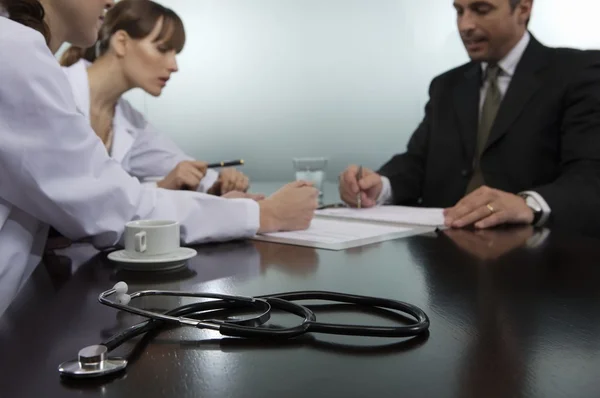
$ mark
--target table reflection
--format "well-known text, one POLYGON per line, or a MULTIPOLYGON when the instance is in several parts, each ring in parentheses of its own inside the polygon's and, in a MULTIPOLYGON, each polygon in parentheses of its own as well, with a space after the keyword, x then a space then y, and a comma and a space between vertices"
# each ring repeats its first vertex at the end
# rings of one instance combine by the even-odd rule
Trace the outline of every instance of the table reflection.
POLYGON ((317 250, 313 248, 269 243, 265 242, 256 241, 252 244, 259 254, 260 258, 260 264, 261 272, 266 272, 269 268, 274 268, 288 274, 299 275, 307 275, 316 272, 319 265, 319 254, 317 250))
MULTIPOLYGON (((533 391, 551 391, 556 387, 552 378, 536 378, 545 369, 554 366, 557 357, 574 361, 582 355, 598 355, 600 346, 595 338, 600 330, 600 312, 593 310, 600 302, 600 268, 595 266, 600 255, 591 249, 592 241, 525 227, 516 227, 485 231, 451 230, 439 232, 436 239, 414 239, 409 241, 409 250, 425 277, 433 321, 452 325, 455 334, 447 339, 466 340, 461 356, 459 397, 507 397, 530 396, 533 391), (547 343, 561 340, 562 346, 547 343)), ((580 377, 589 378, 588 372, 581 372, 580 377)))
MULTIPOLYGON (((498 259, 513 250, 520 247, 526 246, 530 240, 534 235, 534 228, 530 226, 523 226, 525 227, 481 230, 457 229, 448 229, 443 231, 442 234, 449 238, 457 247, 475 257, 482 260, 493 260, 498 259)), ((542 231, 537 233, 543 233, 542 231)))

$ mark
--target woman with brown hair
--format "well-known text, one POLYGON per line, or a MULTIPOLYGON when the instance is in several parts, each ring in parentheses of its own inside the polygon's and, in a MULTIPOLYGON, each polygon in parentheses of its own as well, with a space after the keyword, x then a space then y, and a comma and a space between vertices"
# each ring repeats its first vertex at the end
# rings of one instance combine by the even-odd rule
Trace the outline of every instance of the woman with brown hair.
POLYGON ((290 183, 268 198, 258 201, 246 198, 229 199, 197 192, 168 190, 142 184, 126 172, 119 163, 109 157, 105 147, 93 131, 88 120, 78 110, 69 84, 54 55, 64 42, 87 48, 94 44, 103 21, 105 9, 115 5, 112 0, 0 0, 0 77, 0 210, 0 278, 8 281, 2 286, 14 286, 16 290, 26 280, 41 258, 50 225, 67 238, 74 240, 90 238, 97 247, 108 247, 121 243, 126 223, 139 219, 171 220, 179 223, 183 245, 250 237, 257 233, 308 228, 317 204, 317 190, 308 183, 298 182, 290 183))
POLYGON ((172 10, 150 0, 121 0, 107 13, 96 44, 86 50, 72 46, 63 53, 61 60, 72 88, 77 107, 89 119, 93 129, 106 147, 111 157, 117 160, 129 174, 143 181, 150 178, 163 177, 157 184, 160 188, 175 189, 192 189, 219 195, 234 191, 245 192, 248 188, 248 178, 233 168, 223 169, 220 173, 206 167, 207 163, 196 161, 186 154, 169 139, 155 130, 140 112, 133 108, 122 96, 131 89, 140 88, 152 96, 160 96, 171 75, 178 70, 176 56, 183 49, 185 42, 185 31, 180 17, 172 10))

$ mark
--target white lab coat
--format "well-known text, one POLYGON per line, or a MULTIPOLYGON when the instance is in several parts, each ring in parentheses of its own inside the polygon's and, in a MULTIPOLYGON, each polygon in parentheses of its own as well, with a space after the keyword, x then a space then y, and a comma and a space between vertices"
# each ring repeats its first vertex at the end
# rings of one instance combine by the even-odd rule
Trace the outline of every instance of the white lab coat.
POLYGON ((75 240, 90 237, 97 247, 110 247, 120 242, 126 221, 140 219, 166 219, 179 221, 183 243, 188 244, 248 237, 254 235, 259 226, 259 208, 257 203, 248 199, 226 199, 198 192, 165 190, 142 184, 124 170, 120 163, 108 156, 106 149, 91 128, 86 118, 77 110, 69 83, 55 58, 48 48, 41 34, 4 17, 0 17, 0 154, 0 279, 9 278, 19 287, 40 260, 50 224, 65 236, 75 240))
MULTIPOLYGON (((117 160, 128 173, 143 182, 166 176, 179 162, 193 159, 187 155, 173 142, 164 135, 158 133, 149 123, 142 114, 135 109, 126 99, 122 98, 117 103, 113 125, 113 142, 110 152, 110 156, 117 160)), ((90 94, 87 68, 91 65, 88 61, 82 60, 69 67, 63 68, 71 85, 76 105, 89 121, 90 115, 90 94)), ((215 170, 209 169, 200 184, 198 191, 205 192, 211 187, 218 178, 218 174, 215 170)))

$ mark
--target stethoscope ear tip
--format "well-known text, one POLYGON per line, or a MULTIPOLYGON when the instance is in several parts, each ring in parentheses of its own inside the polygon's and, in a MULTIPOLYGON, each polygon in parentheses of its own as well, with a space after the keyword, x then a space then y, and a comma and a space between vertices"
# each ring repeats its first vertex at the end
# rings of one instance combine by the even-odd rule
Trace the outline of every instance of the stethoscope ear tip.
POLYGON ((131 300, 131 296, 127 294, 117 294, 115 298, 116 302, 122 305, 128 305, 131 300))
POLYGON ((115 301, 120 304, 123 305, 128 305, 131 300, 131 296, 127 294, 128 290, 128 286, 126 282, 122 281, 120 281, 114 285, 113 289, 115 293, 115 301))
POLYGON ((102 345, 94 345, 83 348, 79 352, 78 359, 65 362, 58 366, 60 375, 69 378, 93 378, 105 376, 117 373, 125 369, 127 365, 127 360, 120 358, 110 358, 106 356, 108 350, 106 346, 102 345))
POLYGON ((113 288, 115 291, 115 292, 117 295, 126 294, 128 290, 128 286, 126 282, 122 281, 121 281, 117 283, 116 283, 113 288))

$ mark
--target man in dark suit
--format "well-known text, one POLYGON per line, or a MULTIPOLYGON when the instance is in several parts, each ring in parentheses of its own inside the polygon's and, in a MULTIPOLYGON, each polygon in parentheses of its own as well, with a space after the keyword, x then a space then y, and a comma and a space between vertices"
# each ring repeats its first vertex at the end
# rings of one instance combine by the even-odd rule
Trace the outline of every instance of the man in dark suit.
POLYGON ((369 207, 383 203, 444 208, 447 226, 486 228, 506 223, 559 225, 589 231, 600 231, 600 52, 546 48, 527 31, 533 0, 455 0, 458 28, 471 62, 440 75, 432 81, 424 119, 409 141, 406 153, 395 156, 376 173, 362 168, 362 178, 357 178, 358 166, 350 166, 340 177, 340 196, 350 206, 369 207))

